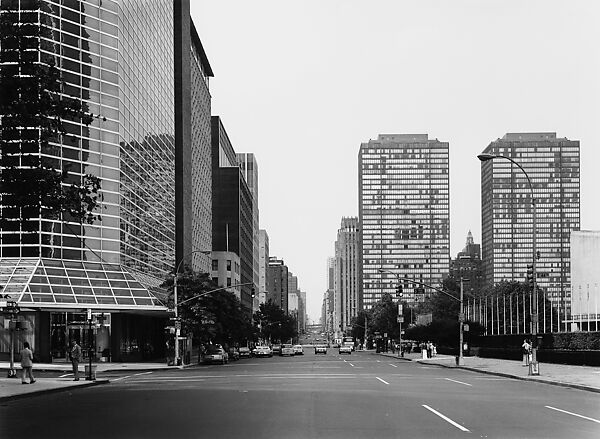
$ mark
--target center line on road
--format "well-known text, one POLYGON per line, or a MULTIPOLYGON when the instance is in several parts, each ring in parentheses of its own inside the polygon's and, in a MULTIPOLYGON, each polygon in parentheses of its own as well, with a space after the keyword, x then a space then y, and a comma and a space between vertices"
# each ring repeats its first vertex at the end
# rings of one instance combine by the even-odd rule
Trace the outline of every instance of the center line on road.
POLYGON ((388 364, 393 367, 397 367, 399 366, 392 364, 388 364))
POLYGON ((151 374, 154 372, 150 371, 148 372, 144 372, 135 374, 132 376, 137 376, 151 374))
POLYGON ((347 363, 351 366, 353 367, 355 366, 351 363, 347 363))
POLYGON ((379 377, 376 377, 376 379, 383 383, 387 385, 389 385, 389 383, 379 377))
POLYGON ((445 380, 446 380, 457 383, 462 384, 468 386, 472 386, 472 385, 467 383, 455 380, 449 378, 445 378, 445 380))
POLYGON ((578 417, 595 422, 600 424, 600 420, 588 417, 578 414, 570 412, 564 410, 549 406, 544 406, 547 408, 557 411, 574 416, 578 417))
POLYGON ((379 363, 380 361, 381 360, 377 360, 375 361, 379 363))
POLYGON ((65 374, 58 377, 60 378, 63 378, 74 374, 70 373, 67 373, 69 374, 65 374))
POLYGON ((466 432, 470 432, 471 431, 467 429, 461 425, 455 422, 449 418, 437 411, 433 409, 427 405, 423 404, 422 406, 451 424, 456 427, 462 431, 466 432))

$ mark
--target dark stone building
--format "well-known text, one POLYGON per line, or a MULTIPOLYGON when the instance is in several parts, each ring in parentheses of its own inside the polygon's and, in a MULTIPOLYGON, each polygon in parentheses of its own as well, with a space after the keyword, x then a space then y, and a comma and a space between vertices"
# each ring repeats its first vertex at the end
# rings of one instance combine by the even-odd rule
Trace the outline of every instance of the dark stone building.
POLYGON ((466 242, 466 246, 462 251, 458 253, 457 257, 450 262, 449 277, 455 279, 458 283, 461 277, 466 280, 465 285, 465 290, 476 293, 480 291, 484 286, 483 267, 481 257, 480 244, 475 244, 471 232, 469 231, 466 242))
POLYGON ((235 152, 220 118, 214 115, 211 119, 212 171, 212 227, 213 251, 233 252, 240 257, 240 282, 249 284, 240 288, 240 300, 244 309, 251 313, 252 309, 253 257, 253 201, 252 194, 240 170, 235 152))
POLYGON ((288 311, 288 273, 289 271, 283 260, 278 259, 275 257, 270 257, 267 269, 267 294, 266 301, 271 301, 282 309, 287 315, 288 311))

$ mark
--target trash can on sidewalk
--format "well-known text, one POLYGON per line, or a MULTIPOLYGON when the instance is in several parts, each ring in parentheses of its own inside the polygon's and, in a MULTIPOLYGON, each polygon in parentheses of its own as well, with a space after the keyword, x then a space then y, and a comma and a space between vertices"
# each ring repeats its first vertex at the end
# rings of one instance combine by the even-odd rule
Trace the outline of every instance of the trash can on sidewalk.
MULTIPOLYGON (((91 365, 91 376, 91 380, 95 381, 96 379, 96 370, 97 366, 95 365, 91 365)), ((90 380, 90 365, 86 363, 85 368, 85 378, 86 380, 90 380)))

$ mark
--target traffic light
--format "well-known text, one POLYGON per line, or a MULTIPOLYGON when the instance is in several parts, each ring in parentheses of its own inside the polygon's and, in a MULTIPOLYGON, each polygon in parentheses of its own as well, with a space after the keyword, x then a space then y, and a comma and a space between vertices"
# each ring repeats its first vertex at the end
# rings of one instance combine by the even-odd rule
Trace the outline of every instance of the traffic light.
POLYGON ((255 288, 253 287, 252 286, 251 293, 251 298, 254 299, 256 294, 255 292, 255 288))
POLYGON ((534 277, 533 268, 533 264, 528 264, 527 266, 527 270, 526 281, 529 288, 533 289, 534 283, 534 277))
POLYGON ((396 297, 400 298, 402 296, 403 292, 403 288, 401 284, 399 284, 396 289, 396 297))

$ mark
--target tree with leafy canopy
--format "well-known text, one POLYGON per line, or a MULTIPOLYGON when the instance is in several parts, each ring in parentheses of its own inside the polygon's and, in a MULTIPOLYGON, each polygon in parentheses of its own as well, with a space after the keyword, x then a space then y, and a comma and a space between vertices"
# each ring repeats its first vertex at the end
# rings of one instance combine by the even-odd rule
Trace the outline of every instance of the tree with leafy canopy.
MULTIPOLYGON (((225 346, 235 346, 244 345, 255 339, 254 328, 248 314, 243 311, 240 300, 231 292, 220 288, 210 277, 208 273, 198 273, 185 268, 184 271, 179 273, 177 282, 178 290, 179 315, 182 322, 182 330, 186 333, 191 333, 194 344, 204 344, 208 343, 221 344, 225 346)), ((169 291, 168 308, 174 308, 173 283, 173 278, 169 277, 161 286, 169 291)))
POLYGON ((96 116, 87 111, 87 106, 82 100, 65 94, 60 70, 56 67, 55 56, 40 50, 43 45, 45 50, 58 50, 52 42, 51 8, 46 2, 35 0, 21 3, 21 11, 16 0, 3 0, 0 16, 0 52, 2 67, 0 74, 0 172, 0 196, 4 211, 0 224, 4 228, 10 221, 15 231, 15 221, 23 232, 37 232, 39 227, 36 218, 55 219, 72 222, 91 224, 101 216, 94 214, 100 203, 100 177, 89 174, 82 175, 77 170, 73 171, 66 165, 61 166, 61 145, 74 139, 67 133, 66 122, 80 123, 87 128, 96 116))
POLYGON ((259 309, 254 315, 255 322, 260 325, 260 337, 264 340, 274 342, 286 342, 289 340, 297 338, 297 329, 296 321, 293 317, 286 315, 283 310, 270 300, 260 305, 259 309))

